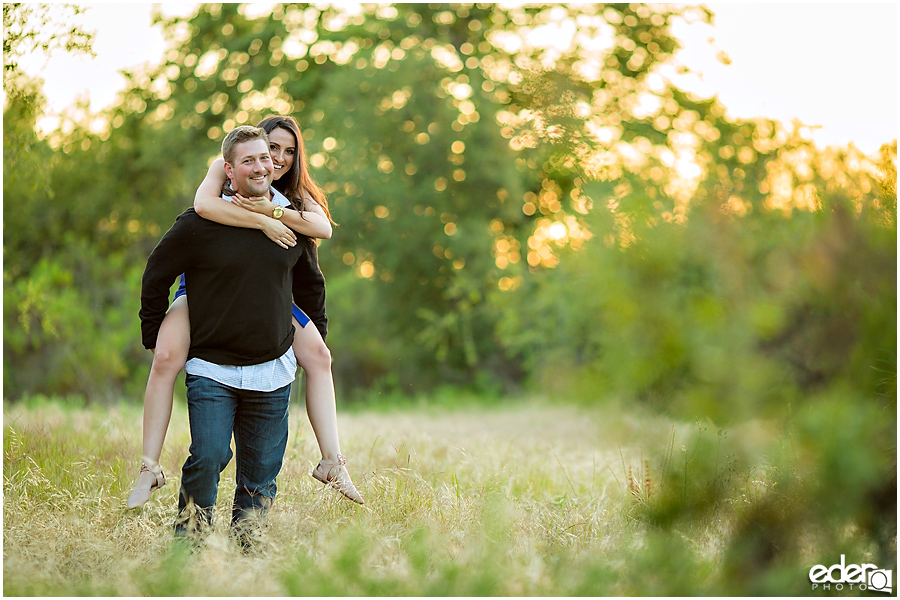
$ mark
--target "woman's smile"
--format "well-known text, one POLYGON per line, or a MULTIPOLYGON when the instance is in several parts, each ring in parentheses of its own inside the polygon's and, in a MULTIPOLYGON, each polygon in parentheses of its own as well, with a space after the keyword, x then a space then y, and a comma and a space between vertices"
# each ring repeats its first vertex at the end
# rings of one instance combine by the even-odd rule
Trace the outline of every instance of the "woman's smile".
POLYGON ((269 148, 274 167, 274 179, 278 179, 290 170, 295 159, 296 149, 296 142, 292 133, 282 128, 278 127, 268 133, 269 143, 269 148))

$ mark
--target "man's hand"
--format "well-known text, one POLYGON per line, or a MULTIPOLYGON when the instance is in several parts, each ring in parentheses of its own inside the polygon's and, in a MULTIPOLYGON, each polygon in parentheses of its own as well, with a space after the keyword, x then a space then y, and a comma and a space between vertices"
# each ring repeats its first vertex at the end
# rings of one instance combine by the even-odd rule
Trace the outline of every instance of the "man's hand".
POLYGON ((253 196, 248 198, 236 193, 232 198, 232 203, 245 209, 270 217, 272 217, 275 204, 265 197, 253 196))

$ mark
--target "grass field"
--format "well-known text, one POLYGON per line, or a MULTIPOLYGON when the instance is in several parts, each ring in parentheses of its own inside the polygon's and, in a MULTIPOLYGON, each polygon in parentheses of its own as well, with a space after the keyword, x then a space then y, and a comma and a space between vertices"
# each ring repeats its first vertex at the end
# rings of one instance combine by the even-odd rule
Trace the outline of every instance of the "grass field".
MULTIPOLYGON (((525 400, 486 407, 429 408, 425 406, 346 412, 339 415, 343 448, 349 469, 367 503, 361 508, 315 482, 308 474, 319 455, 303 410, 294 405, 285 465, 279 478, 279 494, 260 544, 245 554, 229 536, 225 523, 233 490, 233 462, 225 472, 220 486, 217 530, 194 552, 172 543, 179 474, 189 441, 185 406, 177 403, 162 462, 170 481, 139 511, 126 511, 124 504, 137 469, 140 444, 140 406, 69 408, 54 402, 4 405, 4 595, 476 595, 673 595, 742 593, 721 587, 720 574, 724 544, 730 525, 727 517, 683 527, 661 544, 653 524, 639 517, 643 499, 653 493, 655 465, 645 458, 652 451, 688 444, 699 431, 696 424, 676 425, 657 416, 578 408, 525 400)), ((790 565, 782 581, 796 582, 784 594, 804 593, 805 567, 790 565)), ((759 424, 735 435, 750 444, 768 435, 759 424)))

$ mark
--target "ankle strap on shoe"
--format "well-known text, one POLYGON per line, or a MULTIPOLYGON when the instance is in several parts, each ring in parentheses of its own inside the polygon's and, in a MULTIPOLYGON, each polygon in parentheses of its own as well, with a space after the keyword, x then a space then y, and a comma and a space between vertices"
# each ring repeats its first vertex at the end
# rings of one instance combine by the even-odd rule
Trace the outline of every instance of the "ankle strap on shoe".
POLYGON ((331 460, 321 459, 320 462, 321 465, 326 466, 330 469, 339 466, 343 466, 347 463, 345 457, 341 454, 337 454, 336 460, 331 460))
POLYGON ((155 475, 159 475, 162 471, 161 467, 159 464, 149 460, 145 457, 143 457, 140 470, 142 472, 146 471, 154 474, 155 475))

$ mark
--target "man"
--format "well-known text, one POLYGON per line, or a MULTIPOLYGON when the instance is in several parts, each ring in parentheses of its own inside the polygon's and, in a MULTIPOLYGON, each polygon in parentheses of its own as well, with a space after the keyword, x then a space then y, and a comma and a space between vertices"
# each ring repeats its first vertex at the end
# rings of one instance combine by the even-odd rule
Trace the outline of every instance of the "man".
MULTIPOLYGON (((261 231, 227 226, 200 218, 192 207, 181 214, 150 255, 142 280, 141 316, 143 341, 148 350, 155 347, 157 335, 168 305, 169 286, 184 272, 191 323, 191 345, 185 369, 191 438, 190 455, 183 466, 176 534, 191 533, 207 528, 213 518, 220 475, 232 457, 230 443, 233 434, 236 454, 236 483, 231 526, 241 525, 248 517, 265 514, 277 494, 276 478, 281 468, 288 435, 288 400, 297 364, 292 350, 291 297, 317 323, 324 318, 324 285, 309 285, 323 280, 309 245, 300 243, 289 249, 272 243, 261 231)), ((222 146, 226 174, 234 191, 246 197, 274 197, 270 186, 274 171, 265 130, 242 125, 228 134, 222 146)), ((289 204, 281 195, 279 204, 289 204)))

